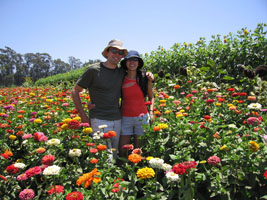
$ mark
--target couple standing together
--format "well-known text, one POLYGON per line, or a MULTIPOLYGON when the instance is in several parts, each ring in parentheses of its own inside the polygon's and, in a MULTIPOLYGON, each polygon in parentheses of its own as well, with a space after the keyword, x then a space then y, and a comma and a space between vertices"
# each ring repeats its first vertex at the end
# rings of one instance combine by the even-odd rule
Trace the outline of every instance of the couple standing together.
MULTIPOLYGON (((143 67, 144 63, 138 52, 133 50, 128 52, 123 46, 122 42, 118 40, 111 40, 101 54, 106 58, 106 62, 97 63, 90 66, 82 75, 78 80, 72 91, 72 95, 73 101, 83 123, 89 123, 94 131, 103 131, 99 129, 99 125, 106 125, 104 132, 112 130, 116 132, 116 137, 112 138, 112 141, 109 147, 120 151, 120 156, 125 156, 126 151, 122 147, 122 146, 131 142, 131 136, 134 136, 135 147, 140 147, 138 136, 145 134, 142 125, 148 123, 149 119, 149 114, 153 115, 153 111, 154 99, 152 91, 152 82, 154 78, 152 73, 144 73, 140 70, 143 67), (82 105, 79 93, 88 88, 91 102, 90 116, 90 120, 82 105), (147 96, 151 102, 149 111, 144 103, 147 96), (120 62, 121 67, 117 67, 119 62, 120 62), (120 97, 122 101, 120 105, 120 97)), ((113 158, 117 159, 117 151, 113 151, 113 158)))

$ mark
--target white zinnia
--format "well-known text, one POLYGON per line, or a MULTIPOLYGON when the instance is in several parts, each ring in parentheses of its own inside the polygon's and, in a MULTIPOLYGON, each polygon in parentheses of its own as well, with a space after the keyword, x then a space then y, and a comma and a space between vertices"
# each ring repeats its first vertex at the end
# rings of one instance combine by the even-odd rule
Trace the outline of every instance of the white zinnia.
POLYGON ((233 128, 236 129, 237 128, 235 124, 229 124, 228 126, 229 128, 233 128))
POLYGON ((60 140, 58 139, 51 139, 47 141, 47 145, 51 146, 54 145, 59 145, 60 144, 60 140))
POLYGON ((71 149, 73 150, 69 150, 69 156, 72 157, 80 157, 81 155, 81 150, 79 149, 71 149))
POLYGON ((53 166, 48 166, 48 167, 44 169, 43 174, 46 175, 55 175, 59 174, 60 170, 60 167, 56 165, 51 165, 53 166))
POLYGON ((177 181, 179 180, 179 178, 178 174, 175 173, 171 171, 170 171, 166 173, 166 178, 170 181, 174 181, 172 182, 177 181))
POLYGON ((251 109, 260 110, 262 107, 262 105, 258 103, 252 103, 248 105, 248 108, 251 109))
POLYGON ((15 162, 14 167, 21 169, 24 169, 26 165, 23 163, 16 163, 15 162))
POLYGON ((152 168, 162 169, 162 166, 164 162, 164 160, 159 158, 153 158, 149 160, 149 163, 152 168))
POLYGON ((107 128, 107 125, 99 125, 98 128, 101 129, 107 128))
POLYGON ((162 164, 162 168, 164 171, 168 171, 172 169, 172 166, 170 164, 164 163, 162 164))
POLYGON ((104 133, 99 131, 95 132, 93 135, 93 139, 97 139, 95 140, 101 139, 104 135, 104 133))

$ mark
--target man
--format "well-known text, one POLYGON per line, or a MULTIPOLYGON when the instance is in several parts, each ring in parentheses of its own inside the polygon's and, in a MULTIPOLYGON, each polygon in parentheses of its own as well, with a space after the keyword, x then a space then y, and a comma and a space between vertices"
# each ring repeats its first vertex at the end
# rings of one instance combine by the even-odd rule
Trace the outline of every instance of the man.
MULTIPOLYGON (((118 67, 117 65, 123 57, 127 55, 128 51, 123 47, 123 43, 118 40, 111 40, 103 51, 102 54, 107 60, 104 62, 94 64, 87 69, 77 82, 72 91, 72 97, 76 108, 80 115, 82 123, 90 123, 92 128, 94 132, 99 131, 104 131, 99 129, 99 125, 104 125, 108 126, 103 130, 106 132, 112 130, 117 133, 115 138, 112 138, 112 142, 111 147, 118 150, 118 144, 120 135, 121 125, 121 113, 120 109, 119 100, 121 96, 121 89, 122 83, 125 73, 123 69, 118 67), (81 104, 80 93, 84 89, 88 89, 92 105, 94 105, 93 109, 90 109, 90 121, 81 104)), ((112 155, 116 158, 116 152, 112 155)), ((109 146, 110 149, 110 143, 109 146)))

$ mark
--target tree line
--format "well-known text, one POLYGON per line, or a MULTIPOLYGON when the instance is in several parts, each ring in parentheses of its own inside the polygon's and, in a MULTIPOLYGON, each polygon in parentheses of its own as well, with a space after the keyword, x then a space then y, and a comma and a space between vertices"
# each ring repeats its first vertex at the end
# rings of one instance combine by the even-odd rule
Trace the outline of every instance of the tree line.
POLYGON ((101 61, 97 59, 95 60, 90 60, 90 58, 88 62, 83 63, 78 59, 72 56, 68 57, 68 64, 60 59, 54 59, 47 53, 30 53, 22 54, 18 53, 14 50, 9 47, 0 48, 0 86, 9 86, 13 85, 20 86, 25 82, 25 78, 28 77, 34 82, 41 78, 43 78, 61 73, 65 73, 75 69, 81 68, 85 65, 90 64, 101 61))

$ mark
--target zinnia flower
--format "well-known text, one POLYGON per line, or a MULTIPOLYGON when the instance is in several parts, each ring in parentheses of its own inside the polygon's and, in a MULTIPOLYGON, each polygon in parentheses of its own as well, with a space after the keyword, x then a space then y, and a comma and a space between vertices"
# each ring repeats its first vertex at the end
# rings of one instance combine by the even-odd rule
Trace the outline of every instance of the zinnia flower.
POLYGON ((101 181, 101 178, 95 176, 101 175, 101 173, 97 171, 97 168, 95 168, 95 169, 88 173, 84 174, 81 176, 79 178, 76 182, 76 183, 79 187, 82 183, 84 183, 84 187, 87 188, 91 185, 92 182, 97 183, 101 181))
POLYGON ((137 173, 136 174, 138 178, 143 179, 147 179, 155 176, 155 171, 151 168, 146 167, 144 168, 138 169, 137 173))
POLYGON ((60 167, 56 165, 51 165, 53 166, 48 166, 48 167, 44 169, 43 174, 46 175, 55 175, 59 174, 60 170, 60 167))
POLYGON ((45 152, 46 150, 46 149, 42 147, 38 147, 40 148, 36 149, 36 153, 40 154, 45 152))
POLYGON ((55 185, 55 188, 54 186, 51 186, 49 190, 48 189, 48 194, 51 195, 55 193, 55 189, 56 187, 56 193, 64 193, 64 187, 60 185, 55 185))
POLYGON ((219 157, 215 155, 208 158, 208 164, 211 165, 217 166, 221 161, 219 157))
POLYGON ((6 171, 10 174, 16 174, 19 170, 19 168, 15 167, 13 163, 12 165, 7 166, 6 171))
POLYGON ((149 163, 152 168, 154 168, 161 169, 164 162, 164 160, 159 158, 153 158, 149 160, 149 163))
POLYGON ((28 176, 24 173, 22 174, 21 174, 17 176, 17 180, 20 181, 27 180, 28 178, 28 176))
POLYGON ((100 151, 106 150, 107 148, 107 146, 102 144, 98 144, 100 145, 97 145, 97 149, 100 151))
POLYGON ((253 152, 257 152, 259 150, 259 146, 257 142, 253 141, 249 141, 248 146, 249 149, 253 152))
POLYGON ((46 165, 50 165, 54 162, 55 158, 53 155, 45 155, 42 159, 42 164, 46 165))
POLYGON ((252 103, 248 105, 249 110, 250 109, 259 110, 262 108, 262 105, 258 103, 252 103))
POLYGON ((47 141, 47 145, 51 146, 54 145, 59 145, 60 144, 60 140, 58 139, 51 139, 47 141))
POLYGON ((42 171, 42 169, 38 166, 34 166, 36 167, 33 167, 25 171, 25 173, 27 176, 28 177, 32 177, 32 176, 40 174, 42 171))
POLYGON ((85 134, 89 134, 93 132, 93 129, 89 127, 85 128, 81 131, 85 134))
POLYGON ((177 174, 172 171, 170 171, 166 173, 166 177, 169 181, 173 181, 174 182, 179 180, 179 178, 178 174, 177 174))
POLYGON ((79 129, 80 127, 80 122, 74 119, 73 119, 69 121, 68 124, 68 128, 73 129, 79 129))
POLYGON ((259 125, 261 123, 259 119, 256 117, 249 117, 247 120, 247 124, 251 125, 255 124, 259 125))
POLYGON ((70 193, 66 196, 66 200, 83 200, 83 194, 81 192, 75 191, 70 193))
POLYGON ((73 150, 69 150, 69 156, 72 157, 80 157, 81 155, 81 150, 79 149, 71 149, 73 150))
POLYGON ((20 169, 24 169, 26 165, 23 163, 15 163, 14 165, 15 167, 20 169))
POLYGON ((128 156, 128 160, 132 162, 133 163, 139 163, 141 160, 141 156, 138 154, 131 154, 128 156))
POLYGON ((35 195, 34 191, 31 189, 24 189, 24 190, 20 192, 19 197, 21 200, 26 200, 33 199, 35 195))
POLYGON ((264 174, 264 176, 267 180, 267 169, 264 174))

